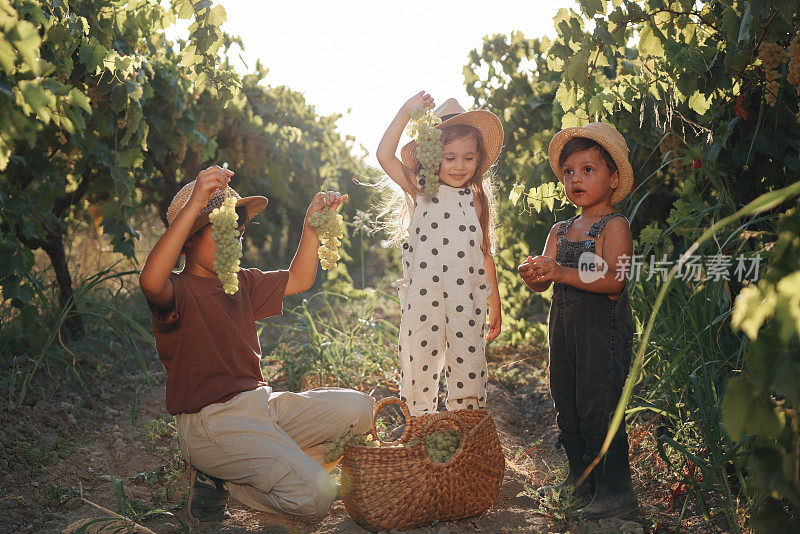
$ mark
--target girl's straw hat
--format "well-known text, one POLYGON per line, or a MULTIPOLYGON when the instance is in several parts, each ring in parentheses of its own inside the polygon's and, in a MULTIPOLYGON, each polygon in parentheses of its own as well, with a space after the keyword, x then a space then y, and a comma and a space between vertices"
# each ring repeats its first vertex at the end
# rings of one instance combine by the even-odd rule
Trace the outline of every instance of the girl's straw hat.
MULTIPOLYGON (((465 111, 455 98, 450 98, 435 110, 434 114, 443 121, 436 127, 440 129, 449 126, 463 124, 471 126, 477 130, 481 135, 486 154, 485 160, 477 171, 477 175, 481 176, 492 166, 499 156, 503 141, 503 130, 502 125, 498 117, 488 110, 479 110, 465 111)), ((418 169, 420 164, 417 158, 417 146, 414 140, 401 147, 401 159, 405 165, 414 170, 418 169)))
MULTIPOLYGON (((225 194, 223 190, 216 189, 210 197, 207 204, 199 213, 189 233, 189 237, 204 226, 209 223, 209 215, 213 209, 221 206, 225 198, 225 194)), ((197 180, 193 180, 180 189, 171 202, 167 211, 167 220, 169 226, 186 204, 191 196, 197 180)), ((228 187, 230 194, 237 199, 236 206, 245 206, 247 211, 247 219, 250 220, 267 206, 268 202, 268 198, 261 196, 251 196, 242 198, 233 188, 228 187)))
POLYGON ((549 146, 549 158, 551 167, 560 181, 563 183, 563 175, 559 161, 561 152, 565 144, 570 140, 577 137, 587 138, 595 141, 607 150, 616 164, 618 169, 620 181, 611 199, 612 204, 618 203, 630 192, 633 182, 633 171, 629 159, 629 151, 625 139, 613 126, 599 122, 594 122, 582 127, 574 127, 563 129, 554 136, 549 146))

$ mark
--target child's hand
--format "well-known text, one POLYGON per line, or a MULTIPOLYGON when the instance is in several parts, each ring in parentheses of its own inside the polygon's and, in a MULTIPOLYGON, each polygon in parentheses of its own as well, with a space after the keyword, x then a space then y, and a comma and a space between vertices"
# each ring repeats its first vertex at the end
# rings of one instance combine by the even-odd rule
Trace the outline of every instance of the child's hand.
POLYGON ((403 106, 402 109, 410 115, 413 111, 419 107, 422 107, 426 109, 434 109, 434 101, 431 95, 423 91, 421 91, 410 98, 403 106))
POLYGON ((518 269, 518 273, 528 287, 537 284, 536 274, 531 263, 532 258, 530 255, 523 263, 519 265, 518 269))
POLYGON ((489 329, 486 333, 485 338, 490 341, 496 338, 501 331, 502 323, 502 317, 500 308, 497 306, 489 306, 488 316, 489 320, 489 329))
POLYGON ((197 176, 195 185, 191 196, 187 204, 195 207, 199 211, 206 207, 209 199, 217 189, 224 190, 234 173, 233 171, 214 165, 201 171, 197 176))
POLYGON ((555 260, 546 256, 537 256, 529 260, 529 264, 532 271, 531 278, 535 284, 544 284, 552 282, 559 282, 562 268, 555 260))
POLYGON ((323 211, 324 208, 328 207, 333 211, 337 210, 348 197, 348 194, 342 195, 341 193, 332 191, 320 192, 315 195, 307 210, 306 219, 312 214, 323 211))

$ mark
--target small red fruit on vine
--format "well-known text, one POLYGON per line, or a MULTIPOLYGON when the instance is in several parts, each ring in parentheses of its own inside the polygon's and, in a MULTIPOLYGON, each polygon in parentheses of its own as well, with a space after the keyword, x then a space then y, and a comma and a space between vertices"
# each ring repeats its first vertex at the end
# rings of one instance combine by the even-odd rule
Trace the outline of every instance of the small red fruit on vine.
POLYGON ((736 103, 734 107, 734 110, 737 116, 743 120, 749 120, 749 114, 747 110, 744 106, 744 100, 743 95, 740 94, 737 98, 736 103))

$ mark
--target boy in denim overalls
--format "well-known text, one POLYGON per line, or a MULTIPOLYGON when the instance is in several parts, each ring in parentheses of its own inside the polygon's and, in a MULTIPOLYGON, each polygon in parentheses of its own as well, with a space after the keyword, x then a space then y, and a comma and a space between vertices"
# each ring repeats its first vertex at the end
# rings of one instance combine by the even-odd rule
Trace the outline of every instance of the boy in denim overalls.
MULTIPOLYGON (((611 207, 630 193, 633 175, 624 138, 611 125, 593 122, 585 127, 564 129, 552 139, 549 151, 551 166, 564 186, 567 198, 582 210, 580 215, 553 225, 542 255, 527 259, 518 270, 529 289, 540 292, 554 284, 549 321, 549 367, 551 392, 557 413, 557 423, 560 430, 559 443, 564 446, 569 462, 569 475, 560 485, 539 488, 540 495, 556 490, 571 490, 589 463, 598 453, 605 438, 611 413, 615 410, 630 365, 633 333, 630 306, 624 277, 618 275, 624 256, 631 257, 632 236, 626 219, 611 207)), ((578 491, 594 491, 592 502, 577 512, 588 519, 627 515, 638 508, 631 482, 627 436, 623 426, 615 435, 607 455, 578 491)))

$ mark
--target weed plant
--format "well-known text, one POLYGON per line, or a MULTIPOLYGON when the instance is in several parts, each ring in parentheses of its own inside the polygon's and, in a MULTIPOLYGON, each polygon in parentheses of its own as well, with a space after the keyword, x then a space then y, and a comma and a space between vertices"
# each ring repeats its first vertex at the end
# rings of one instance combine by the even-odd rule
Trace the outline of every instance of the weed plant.
POLYGON ((277 337, 277 346, 261 360, 266 380, 270 382, 276 379, 285 380, 288 389, 292 391, 323 386, 338 386, 368 391, 383 382, 395 382, 399 376, 396 356, 398 329, 395 323, 383 318, 399 309, 399 299, 381 291, 364 291, 354 298, 337 293, 322 291, 311 296, 292 308, 283 310, 288 322, 262 322, 259 327, 261 337, 277 337))
MULTIPOLYGON (((89 398, 92 380, 105 368, 118 365, 135 370, 136 376, 151 385, 148 366, 154 355, 154 341, 149 329, 146 306, 136 283, 135 270, 120 270, 117 262, 83 279, 76 281, 72 297, 63 306, 59 300, 57 290, 53 285, 38 283, 34 306, 21 312, 13 307, 10 301, 0 301, 0 367, 3 371, 2 381, 8 400, 23 403, 34 384, 33 380, 37 373, 45 372, 49 378, 41 389, 44 397, 49 397, 59 386, 58 376, 64 371, 76 381, 89 398), (70 338, 64 324, 68 314, 76 314, 83 318, 84 332, 80 338, 70 338), (26 317, 33 308, 39 314, 34 318, 26 317)), ((37 280, 45 280, 52 276, 48 271, 37 273, 37 280)))

